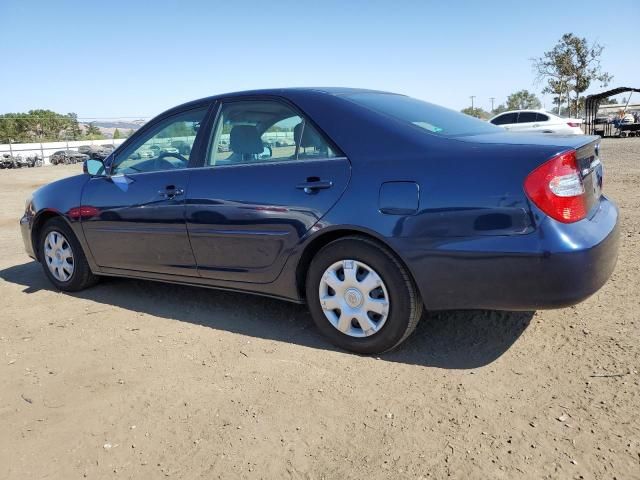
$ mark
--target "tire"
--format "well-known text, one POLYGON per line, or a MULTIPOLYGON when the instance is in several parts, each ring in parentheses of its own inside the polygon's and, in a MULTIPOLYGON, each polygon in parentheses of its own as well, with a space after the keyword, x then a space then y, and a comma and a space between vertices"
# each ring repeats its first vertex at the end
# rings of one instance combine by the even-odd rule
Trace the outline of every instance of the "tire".
POLYGON ((313 258, 307 273, 305 290, 309 310, 318 329, 334 344, 343 349, 362 354, 378 354, 392 350, 402 343, 414 330, 422 314, 423 304, 418 291, 408 271, 389 249, 366 237, 350 236, 333 241, 321 249, 313 258), (380 310, 381 314, 368 310, 369 306, 380 308, 378 301, 384 304, 385 298, 388 306, 380 310), (366 316, 363 322, 367 329, 352 315, 362 316, 363 311, 366 316), (328 284, 337 280, 341 282, 335 291, 328 284), (366 284, 380 286, 367 292, 366 284), (330 310, 337 304, 344 307, 344 311, 340 308, 330 310), (348 281, 345 266, 350 272, 349 277, 352 281, 348 281), (324 305, 321 304, 321 289, 324 305), (368 277, 373 271, 374 277, 368 277))
MULTIPOLYGON (((46 222, 42 229, 38 242, 39 256, 46 276, 57 289, 70 292, 79 291, 90 287, 97 283, 99 277, 92 273, 83 250, 74 233, 65 221, 60 218, 53 218, 46 222), (54 252, 65 252, 68 248, 71 253, 72 262, 59 263, 61 269, 54 273, 50 267, 52 261, 56 261, 56 253, 52 255, 47 253, 47 246, 54 252), (57 247, 52 241, 50 235, 57 235, 61 240, 57 247)), ((59 256, 64 260, 64 254, 59 256)))

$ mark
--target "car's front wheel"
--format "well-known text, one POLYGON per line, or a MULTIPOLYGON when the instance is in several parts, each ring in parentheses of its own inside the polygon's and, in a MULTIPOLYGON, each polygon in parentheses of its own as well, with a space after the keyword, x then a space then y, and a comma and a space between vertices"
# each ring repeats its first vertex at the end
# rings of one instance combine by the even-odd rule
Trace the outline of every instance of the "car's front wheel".
POLYGON ((81 246, 70 227, 60 218, 53 218, 46 223, 42 229, 39 242, 39 257, 46 275, 56 288, 63 291, 78 291, 94 285, 99 278, 92 273, 81 246))
POLYGON ((309 309, 318 328, 333 343, 339 347, 359 353, 370 354, 386 352, 401 344, 414 330, 420 318, 423 306, 419 294, 409 273, 391 251, 369 238, 350 235, 330 243, 320 250, 313 259, 307 273, 306 294, 309 309))

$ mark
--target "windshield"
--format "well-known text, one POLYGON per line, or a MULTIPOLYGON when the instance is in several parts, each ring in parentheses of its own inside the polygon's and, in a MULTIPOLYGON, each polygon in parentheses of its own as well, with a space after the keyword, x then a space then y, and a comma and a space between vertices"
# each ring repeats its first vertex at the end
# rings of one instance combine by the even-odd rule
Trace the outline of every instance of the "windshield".
POLYGON ((363 106, 406 122, 421 128, 430 133, 445 136, 459 136, 501 132, 500 128, 482 120, 433 104, 397 94, 373 93, 357 93, 345 95, 345 97, 363 106))

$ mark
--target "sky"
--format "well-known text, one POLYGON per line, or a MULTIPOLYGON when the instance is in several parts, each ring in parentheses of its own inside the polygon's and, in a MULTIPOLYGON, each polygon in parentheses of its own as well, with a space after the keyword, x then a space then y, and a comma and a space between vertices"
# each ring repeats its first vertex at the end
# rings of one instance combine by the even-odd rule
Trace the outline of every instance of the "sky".
MULTIPOLYGON (((539 94, 544 85, 536 83, 530 60, 551 49, 563 33, 572 32, 605 46, 601 67, 615 77, 610 86, 640 86, 640 65, 637 47, 631 48, 640 20, 640 1, 624 1, 624 8, 603 8, 602 0, 558 1, 401 1, 319 0, 135 1, 0 0, 0 113, 46 108, 62 113, 76 112, 81 119, 108 118, 149 118, 179 103, 215 94, 248 89, 293 86, 347 86, 378 89, 406 94, 458 110, 470 105, 470 96, 475 95, 475 105, 490 110, 492 96, 496 105, 505 101, 508 94, 524 88, 539 94)), ((545 107, 552 108, 551 97, 543 97, 545 107)), ((595 84, 591 92, 602 90, 595 84)))

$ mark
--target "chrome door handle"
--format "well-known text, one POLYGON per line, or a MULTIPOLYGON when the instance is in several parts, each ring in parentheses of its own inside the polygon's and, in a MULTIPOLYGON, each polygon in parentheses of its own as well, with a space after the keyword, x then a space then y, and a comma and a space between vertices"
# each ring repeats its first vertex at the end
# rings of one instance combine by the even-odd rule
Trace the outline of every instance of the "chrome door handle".
POLYGON ((305 193, 309 194, 316 193, 317 190, 330 188, 333 186, 333 182, 327 181, 313 180, 315 181, 309 181, 301 183, 295 186, 298 189, 302 189, 305 193))

